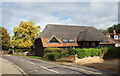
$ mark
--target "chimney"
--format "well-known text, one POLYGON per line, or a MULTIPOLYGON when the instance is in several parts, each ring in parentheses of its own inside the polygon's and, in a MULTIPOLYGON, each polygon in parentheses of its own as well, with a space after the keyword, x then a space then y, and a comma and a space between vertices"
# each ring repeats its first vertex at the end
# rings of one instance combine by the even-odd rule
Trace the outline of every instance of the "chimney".
POLYGON ((113 34, 116 35, 116 31, 114 30, 113 29, 113 34))

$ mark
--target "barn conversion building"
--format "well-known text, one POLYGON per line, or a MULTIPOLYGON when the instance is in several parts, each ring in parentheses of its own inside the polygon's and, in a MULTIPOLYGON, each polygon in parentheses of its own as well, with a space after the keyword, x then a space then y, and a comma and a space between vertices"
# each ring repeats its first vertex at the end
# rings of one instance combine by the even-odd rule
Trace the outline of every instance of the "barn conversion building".
POLYGON ((67 48, 71 47, 82 48, 94 48, 99 47, 99 43, 102 41, 105 41, 107 39, 106 35, 105 35, 101 32, 99 31, 95 28, 91 26, 76 26, 64 25, 48 24, 41 34, 39 35, 38 36, 35 40, 34 45, 35 55, 42 56, 42 55, 44 48, 48 47, 52 47, 67 48))

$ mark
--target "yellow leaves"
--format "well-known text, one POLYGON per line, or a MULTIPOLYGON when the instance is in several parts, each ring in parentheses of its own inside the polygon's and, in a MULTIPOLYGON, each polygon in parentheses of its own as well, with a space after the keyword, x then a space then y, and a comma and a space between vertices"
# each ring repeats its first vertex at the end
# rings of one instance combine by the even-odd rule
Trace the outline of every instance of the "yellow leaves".
POLYGON ((20 43, 19 46, 21 48, 30 48, 31 44, 32 45, 31 41, 27 40, 27 41, 20 43))
POLYGON ((27 22, 31 25, 34 25, 33 21, 31 21, 27 22))
POLYGON ((0 34, 0 37, 2 37, 1 40, 2 38, 1 42, 2 40, 2 49, 4 50, 8 50, 10 45, 9 42, 10 42, 10 38, 9 34, 8 34, 6 29, 4 27, 0 27, 0 29, 2 29, 1 33, 2 31, 2 34, 0 34))
POLYGON ((13 29, 14 31, 14 37, 12 37, 12 41, 13 39, 12 44, 12 45, 15 44, 13 45, 18 46, 22 48, 30 48, 30 47, 33 43, 34 40, 32 39, 35 39, 40 31, 40 26, 35 26, 33 22, 31 21, 27 22, 21 21, 22 22, 18 25, 20 26, 18 26, 13 29))

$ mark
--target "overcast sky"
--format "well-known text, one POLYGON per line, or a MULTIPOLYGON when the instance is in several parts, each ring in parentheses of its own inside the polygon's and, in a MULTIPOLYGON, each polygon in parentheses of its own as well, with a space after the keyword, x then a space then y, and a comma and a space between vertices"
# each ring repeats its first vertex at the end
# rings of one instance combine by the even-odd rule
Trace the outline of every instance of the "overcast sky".
MULTIPOLYGON (((44 29, 47 24, 65 24, 69 25, 86 26, 92 26, 98 29, 105 29, 113 25, 118 23, 118 2, 2 2, 2 6, 1 7, 0 5, 0 9, 2 9, 2 18, 0 18, 0 22, 2 19, 2 26, 6 28, 11 36, 13 35, 13 29, 14 27, 19 25, 22 20, 25 21, 33 21, 36 26, 41 26, 41 32, 44 29)), ((0 4, 1 5, 1 2, 0 4)))

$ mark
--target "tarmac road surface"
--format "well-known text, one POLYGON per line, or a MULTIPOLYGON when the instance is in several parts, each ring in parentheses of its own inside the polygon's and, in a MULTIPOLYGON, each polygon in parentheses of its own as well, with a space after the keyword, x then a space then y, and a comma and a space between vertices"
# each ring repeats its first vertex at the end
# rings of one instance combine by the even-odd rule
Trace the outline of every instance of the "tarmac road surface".
POLYGON ((3 58, 10 61, 20 68, 27 74, 74 74, 78 75, 83 74, 81 76, 88 74, 103 74, 101 72, 97 70, 93 71, 89 71, 87 68, 87 70, 83 68, 75 68, 66 66, 53 63, 46 61, 35 59, 23 56, 7 56, 3 55, 2 58, 3 58))

